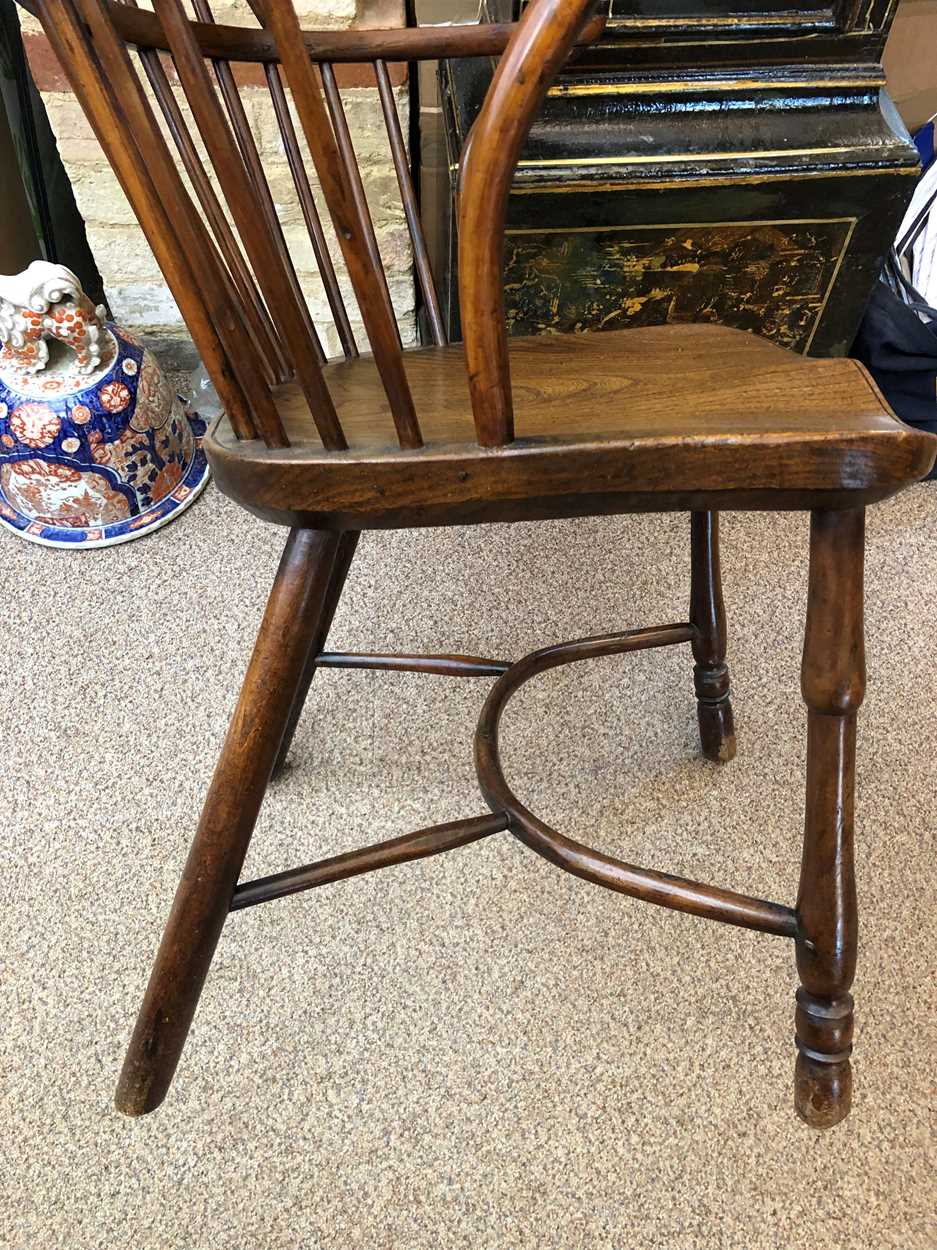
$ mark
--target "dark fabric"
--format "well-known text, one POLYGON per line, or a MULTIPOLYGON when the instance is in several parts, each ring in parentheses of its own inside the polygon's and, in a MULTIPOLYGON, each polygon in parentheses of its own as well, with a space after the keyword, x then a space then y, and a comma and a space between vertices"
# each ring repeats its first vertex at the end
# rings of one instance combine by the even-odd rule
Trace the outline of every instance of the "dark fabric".
POLYGON ((935 145, 935 122, 932 120, 919 129, 913 136, 913 140, 921 158, 922 170, 926 170, 934 159, 937 152, 935 145))
MULTIPOLYGON (((859 329, 851 354, 866 366, 896 414, 904 421, 926 431, 937 434, 937 319, 926 325, 884 282, 878 282, 859 329)), ((937 480, 937 466, 929 477, 937 480)))

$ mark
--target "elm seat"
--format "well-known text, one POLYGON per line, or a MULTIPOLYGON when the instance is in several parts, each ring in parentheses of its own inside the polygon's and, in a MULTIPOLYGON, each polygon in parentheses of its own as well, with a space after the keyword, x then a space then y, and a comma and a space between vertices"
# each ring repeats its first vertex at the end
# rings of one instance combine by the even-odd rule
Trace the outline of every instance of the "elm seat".
POLYGON ((220 488, 241 504, 271 520, 333 528, 433 524, 453 503, 470 509, 474 519, 530 518, 532 495, 544 517, 667 506, 682 508, 744 506, 778 508, 852 502, 856 507, 886 497, 926 473, 934 457, 934 440, 897 420, 860 364, 848 359, 806 359, 742 331, 714 325, 681 325, 510 340, 516 440, 506 447, 491 450, 472 443, 472 411, 462 346, 418 348, 403 354, 412 393, 419 395, 423 448, 401 450, 377 365, 371 355, 329 363, 322 369, 348 438, 348 452, 324 450, 301 390, 294 382, 274 392, 290 447, 270 450, 260 440, 238 440, 225 417, 213 429, 205 446, 220 488))

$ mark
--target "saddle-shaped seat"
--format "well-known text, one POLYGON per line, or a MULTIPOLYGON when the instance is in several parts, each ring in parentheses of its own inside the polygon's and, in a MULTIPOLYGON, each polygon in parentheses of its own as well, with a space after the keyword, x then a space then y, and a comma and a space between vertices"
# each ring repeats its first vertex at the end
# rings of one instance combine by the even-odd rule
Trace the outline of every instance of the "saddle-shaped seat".
POLYGON ((932 440, 896 419, 861 365, 849 359, 807 359, 742 331, 714 325, 681 325, 598 333, 511 339, 510 354, 516 440, 495 452, 473 443, 473 415, 462 345, 414 349, 403 354, 411 391, 419 397, 423 448, 401 450, 379 368, 371 355, 329 363, 322 371, 343 423, 349 450, 324 450, 301 389, 292 382, 274 393, 290 447, 270 450, 259 440, 238 440, 226 418, 218 421, 207 442, 209 458, 221 488, 244 506, 274 521, 330 528, 359 528, 437 524, 458 507, 472 520, 502 520, 667 508, 789 508, 871 503, 922 477, 934 452, 932 440))

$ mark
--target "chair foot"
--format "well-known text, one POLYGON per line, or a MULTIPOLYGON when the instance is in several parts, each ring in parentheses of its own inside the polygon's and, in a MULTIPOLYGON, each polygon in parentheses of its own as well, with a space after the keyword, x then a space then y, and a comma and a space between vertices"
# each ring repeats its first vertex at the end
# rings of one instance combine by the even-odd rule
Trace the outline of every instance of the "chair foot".
POLYGON ((852 1050, 853 1000, 848 993, 838 1000, 824 1002, 815 998, 802 988, 797 993, 796 1029, 798 1050, 795 1069, 795 1109, 800 1118, 811 1127, 821 1129, 832 1127, 847 1117, 851 1108, 852 1074, 849 1056, 852 1050))
MULTIPOLYGON (((696 686, 698 699, 697 710, 700 740, 703 754, 707 759, 720 763, 728 762, 736 756, 737 748, 732 707, 728 694, 721 699, 712 701, 700 697, 701 678, 704 674, 696 667, 696 686)), ((706 678, 710 676, 711 671, 705 673, 706 678)), ((726 681, 729 673, 725 669, 726 681)))
POLYGON ((730 679, 726 662, 727 634, 720 565, 718 513, 691 513, 691 599, 690 620, 698 631, 692 645, 695 663, 694 678, 701 745, 704 756, 715 762, 728 762, 737 754, 733 713, 729 697, 730 679))
POLYGON ((290 534, 198 827, 177 892, 124 1063, 115 1100, 119 1111, 132 1116, 142 1116, 160 1106, 172 1081, 233 896, 293 700, 318 626, 338 543, 337 535, 295 529, 290 534))

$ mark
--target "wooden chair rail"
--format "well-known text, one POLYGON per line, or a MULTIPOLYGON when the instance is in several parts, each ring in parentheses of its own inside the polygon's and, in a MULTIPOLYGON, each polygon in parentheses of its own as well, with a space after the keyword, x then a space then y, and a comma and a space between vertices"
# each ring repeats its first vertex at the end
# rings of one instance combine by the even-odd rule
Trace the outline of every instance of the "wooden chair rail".
POLYGON ((528 837, 526 829, 508 811, 495 813, 421 830, 374 845, 320 860, 305 866, 237 885, 229 909, 236 911, 385 868, 450 851, 500 832, 509 832, 564 870, 615 890, 671 909, 774 935, 795 938, 798 933, 796 911, 781 905, 686 879, 638 868, 581 847, 589 856, 619 870, 618 884, 578 869, 562 859, 545 852, 528 837), (619 882, 625 869, 635 880, 634 888, 627 888, 619 882))
POLYGON ((479 719, 475 741, 476 768, 481 789, 492 810, 508 813, 512 834, 556 866, 593 883, 663 907, 742 927, 786 937, 797 937, 797 912, 782 905, 678 877, 644 869, 592 849, 550 828, 520 803, 505 781, 499 754, 498 729, 503 710, 516 691, 535 676, 555 667, 593 658, 698 641, 700 632, 694 624, 674 624, 578 640, 545 648, 517 661, 494 685, 479 719))
POLYGON ((512 664, 467 656, 319 652, 314 661, 316 667, 379 669, 463 677, 494 676, 499 677, 483 709, 476 733, 476 764, 482 790, 492 809, 492 814, 430 828, 237 886, 230 907, 237 910, 386 867, 455 849, 495 833, 507 831, 560 868, 592 882, 668 908, 762 932, 794 938, 798 932, 796 911, 783 905, 671 875, 637 867, 587 847, 552 830, 521 805, 504 781, 498 750, 498 725, 506 703, 525 682, 548 669, 583 660, 684 643, 699 644, 701 631, 694 624, 676 624, 563 643, 537 651, 512 664))
POLYGON ((499 676, 508 671, 512 665, 509 661, 492 660, 474 656, 442 654, 436 655, 325 652, 315 656, 314 666, 349 669, 400 671, 455 677, 482 677, 499 676))
POLYGON ((361 849, 331 857, 306 866, 239 885, 235 890, 230 909, 234 911, 397 864, 428 857, 463 846, 508 829, 508 817, 502 812, 467 819, 425 829, 361 849))

